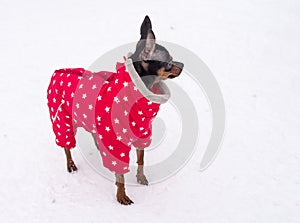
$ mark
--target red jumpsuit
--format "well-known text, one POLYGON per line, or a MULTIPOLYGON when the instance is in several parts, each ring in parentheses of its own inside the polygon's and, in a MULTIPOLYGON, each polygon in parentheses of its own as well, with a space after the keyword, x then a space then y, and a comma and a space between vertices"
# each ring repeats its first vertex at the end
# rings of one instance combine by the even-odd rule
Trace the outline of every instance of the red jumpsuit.
MULTIPOLYGON (((102 71, 100 72, 91 72, 80 68, 56 70, 52 76, 48 89, 47 97, 51 120, 56 139, 57 145, 68 149, 74 148, 76 144, 75 137, 77 127, 81 127, 94 134, 101 154, 104 166, 115 173, 122 174, 129 172, 129 153, 132 145, 138 148, 144 148, 150 145, 151 139, 152 120, 157 114, 160 104, 151 101, 142 95, 133 82, 131 77, 123 63, 117 63, 116 68, 116 73, 102 71)), ((154 85, 151 90, 159 94, 160 90, 154 85)))

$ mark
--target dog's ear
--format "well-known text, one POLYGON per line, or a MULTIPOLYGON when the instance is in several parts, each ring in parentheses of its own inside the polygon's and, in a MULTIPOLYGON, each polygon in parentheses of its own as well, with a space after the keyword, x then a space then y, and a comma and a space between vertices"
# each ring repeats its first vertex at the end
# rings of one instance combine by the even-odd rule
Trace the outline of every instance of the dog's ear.
POLYGON ((149 53, 154 51, 155 45, 155 36, 152 30, 150 30, 147 35, 146 38, 145 48, 145 52, 149 53))
POLYGON ((146 39, 147 37, 148 32, 151 30, 152 30, 152 26, 150 18, 146 15, 143 22, 142 23, 140 30, 141 39, 146 39))

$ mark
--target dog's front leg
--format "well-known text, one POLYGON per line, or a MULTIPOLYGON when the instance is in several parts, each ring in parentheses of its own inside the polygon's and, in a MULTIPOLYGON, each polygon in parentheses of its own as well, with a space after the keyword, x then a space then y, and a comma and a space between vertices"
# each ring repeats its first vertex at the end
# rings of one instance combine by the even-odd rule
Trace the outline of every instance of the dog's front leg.
POLYGON ((137 162, 138 166, 137 173, 136 178, 137 176, 137 182, 143 185, 148 185, 148 181, 144 174, 144 149, 138 149, 136 150, 137 154, 137 162))
POLYGON ((67 169, 69 173, 70 171, 70 173, 78 170, 77 169, 77 168, 72 158, 71 153, 69 149, 64 148, 66 156, 67 162, 67 169))
POLYGON ((124 184, 125 182, 124 175, 122 174, 115 174, 116 179, 117 191, 116 197, 118 202, 124 205, 130 205, 134 203, 126 194, 125 192, 125 188, 124 184))

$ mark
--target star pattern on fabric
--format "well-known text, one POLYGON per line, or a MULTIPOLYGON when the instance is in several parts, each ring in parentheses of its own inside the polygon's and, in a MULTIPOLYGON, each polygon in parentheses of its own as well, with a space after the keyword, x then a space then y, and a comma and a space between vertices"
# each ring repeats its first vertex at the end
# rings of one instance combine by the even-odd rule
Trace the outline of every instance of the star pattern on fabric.
POLYGON ((116 102, 118 104, 120 101, 117 96, 115 97, 114 98, 114 102, 116 102))
POLYGON ((114 121, 115 124, 119 124, 119 119, 117 118, 115 118, 114 121))
POLYGON ((115 148, 111 145, 108 146, 109 150, 113 150, 115 148))

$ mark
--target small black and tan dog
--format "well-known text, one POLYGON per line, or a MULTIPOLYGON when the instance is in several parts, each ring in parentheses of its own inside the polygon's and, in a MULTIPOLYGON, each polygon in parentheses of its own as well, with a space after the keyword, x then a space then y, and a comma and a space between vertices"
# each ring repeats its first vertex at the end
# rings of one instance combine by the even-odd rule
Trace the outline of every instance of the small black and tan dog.
MULTIPOLYGON (((148 89, 151 89, 154 84, 167 79, 171 79, 179 76, 182 71, 183 67, 183 63, 173 61, 172 57, 166 49, 162 46, 156 43, 154 32, 153 33, 151 22, 148 16, 146 16, 141 26, 140 33, 141 37, 136 46, 135 52, 128 57, 131 59, 133 64, 133 68, 148 89)), ((124 205, 128 205, 133 203, 131 199, 126 195, 124 186, 125 182, 123 174, 116 174, 117 195, 116 195, 118 202, 124 205)), ((144 152, 143 148, 139 148, 141 149, 137 149, 137 162, 138 166, 136 178, 139 183, 144 185, 148 185, 148 181, 144 174, 144 152)), ((77 168, 72 158, 70 150, 65 148, 65 150, 67 161, 67 168, 69 172, 77 171, 77 168)), ((96 137, 94 133, 93 135, 96 143, 96 137)))

